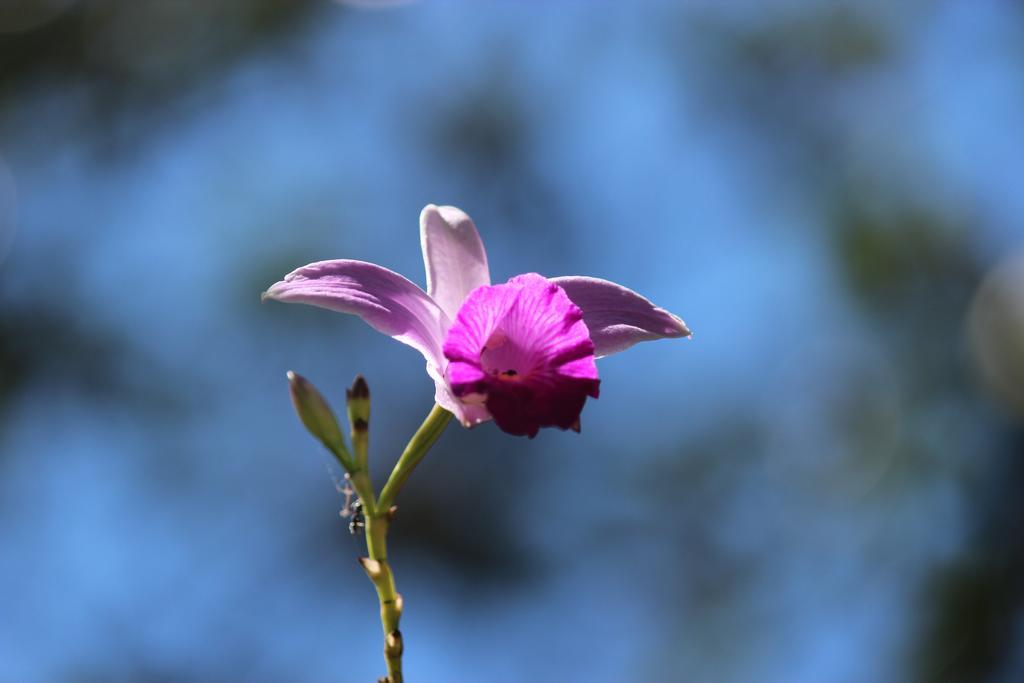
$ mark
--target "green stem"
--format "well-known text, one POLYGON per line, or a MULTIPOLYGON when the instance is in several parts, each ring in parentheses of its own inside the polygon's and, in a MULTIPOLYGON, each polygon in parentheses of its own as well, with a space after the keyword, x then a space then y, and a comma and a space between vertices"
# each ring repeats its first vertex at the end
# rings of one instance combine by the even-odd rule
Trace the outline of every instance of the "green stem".
POLYGON ((412 438, 403 452, 376 502, 372 498, 372 489, 368 498, 359 490, 361 485, 369 485, 364 471, 353 475, 353 484, 363 499, 366 516, 366 538, 368 557, 359 560, 374 585, 379 598, 381 619, 385 640, 384 654, 387 667, 387 678, 379 680, 384 683, 402 683, 401 659, 404 646, 399 624, 403 608, 402 596, 397 592, 394 576, 387 557, 387 535, 393 514, 392 508, 395 498, 413 470, 437 440, 452 417, 451 413, 436 405, 412 438))
POLYGON ((402 599, 396 588, 394 576, 387 558, 386 538, 390 520, 386 514, 366 517, 366 539, 369 558, 361 559, 363 567, 373 583, 377 592, 380 606, 380 615, 385 641, 384 653, 388 675, 385 683, 402 683, 401 658, 403 650, 402 637, 398 627, 402 611, 402 599))
POLYGON ((401 455, 379 496, 377 509, 383 512, 387 512, 394 502, 396 496, 412 472, 439 437, 452 417, 453 414, 436 404, 425 420, 409 442, 404 451, 401 455))
POLYGON ((347 453, 334 448, 329 448, 346 472, 359 498, 362 502, 366 511, 373 511, 375 502, 373 488, 368 469, 352 459, 347 453))

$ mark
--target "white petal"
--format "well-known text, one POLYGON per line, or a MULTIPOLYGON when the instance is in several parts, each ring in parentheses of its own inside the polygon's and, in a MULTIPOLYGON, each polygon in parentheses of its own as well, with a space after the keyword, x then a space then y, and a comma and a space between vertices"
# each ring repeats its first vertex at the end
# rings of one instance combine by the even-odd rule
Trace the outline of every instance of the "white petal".
POLYGON ((429 205, 423 209, 420 218, 421 243, 426 271, 427 292, 447 315, 450 319, 454 319, 459 308, 470 292, 482 285, 490 285, 490 279, 486 253, 478 233, 471 219, 464 212, 454 207, 429 205))

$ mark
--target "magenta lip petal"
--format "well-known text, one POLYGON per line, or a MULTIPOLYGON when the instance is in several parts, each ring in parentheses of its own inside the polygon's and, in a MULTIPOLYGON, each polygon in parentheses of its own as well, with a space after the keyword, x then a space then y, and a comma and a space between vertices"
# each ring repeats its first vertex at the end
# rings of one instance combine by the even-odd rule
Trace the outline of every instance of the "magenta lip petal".
POLYGON ((553 282, 562 287, 568 296, 581 310, 595 347, 595 356, 601 357, 620 352, 640 342, 664 338, 691 337, 691 332, 680 318, 654 304, 634 291, 612 282, 598 278, 577 276, 551 278, 553 282))
POLYGON ((491 284, 486 253, 474 223, 465 213, 455 207, 428 205, 421 211, 420 222, 421 241, 427 280, 427 292, 447 315, 453 319, 467 296, 477 287, 491 284))
POLYGON ((439 405, 455 415, 455 416, 464 427, 473 427, 492 418, 485 405, 481 402, 474 402, 464 401, 455 396, 448 381, 440 371, 428 362, 427 367, 428 373, 435 382, 435 402, 439 405))
POLYGON ((294 271, 268 289, 262 297, 289 303, 304 303, 339 312, 357 315, 378 331, 394 338, 420 351, 429 363, 443 369, 445 362, 441 347, 450 322, 447 316, 427 294, 410 281, 398 274, 375 264, 352 260, 333 260, 309 264, 294 271))
POLYGON ((457 396, 461 398, 477 394, 486 394, 490 387, 491 377, 477 364, 468 362, 454 361, 448 365, 447 378, 457 396))
POLYGON ((478 287, 466 300, 460 309, 444 343, 444 353, 449 362, 448 379, 455 397, 482 401, 500 429, 512 434, 535 436, 541 427, 575 428, 587 397, 598 397, 599 380, 594 359, 594 346, 580 309, 570 301, 562 289, 542 276, 532 273, 515 277, 502 285, 478 287))

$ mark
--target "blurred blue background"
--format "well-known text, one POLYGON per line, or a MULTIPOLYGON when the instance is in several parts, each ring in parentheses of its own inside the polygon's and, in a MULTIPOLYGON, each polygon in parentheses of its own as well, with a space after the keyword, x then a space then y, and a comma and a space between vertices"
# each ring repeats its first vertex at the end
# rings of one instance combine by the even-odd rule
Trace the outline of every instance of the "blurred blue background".
POLYGON ((355 560, 361 546, 347 534, 327 457, 299 426, 287 397, 285 370, 307 375, 339 406, 354 374, 367 376, 375 401, 370 443, 379 481, 433 402, 421 357, 351 318, 312 308, 259 303, 259 293, 293 267, 342 256, 381 263, 423 283, 416 216, 426 202, 456 204, 473 216, 487 245, 495 281, 523 272, 596 275, 623 283, 687 319, 696 338, 645 344, 601 362, 602 396, 585 407, 582 435, 547 430, 534 440, 451 426, 402 494, 390 552, 405 601, 406 668, 410 682, 1017 683, 1024 678, 1024 9, 1002 0, 468 3, 333 3, 322 0, 7 0, 0 15, 0 683, 368 682, 383 674, 376 598, 355 560))

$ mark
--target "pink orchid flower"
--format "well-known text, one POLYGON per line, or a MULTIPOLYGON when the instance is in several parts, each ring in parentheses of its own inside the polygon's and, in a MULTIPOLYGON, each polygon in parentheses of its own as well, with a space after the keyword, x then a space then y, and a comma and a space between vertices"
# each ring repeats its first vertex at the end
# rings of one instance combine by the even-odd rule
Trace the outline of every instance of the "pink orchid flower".
POLYGON ((427 292, 397 273, 377 265, 355 260, 320 261, 297 269, 269 288, 262 297, 290 303, 304 303, 359 316, 375 329, 418 350, 426 360, 426 369, 436 386, 435 400, 468 428, 493 418, 504 432, 534 437, 542 426, 579 430, 579 417, 587 397, 597 398, 599 382, 594 359, 616 353, 642 341, 691 336, 684 321, 623 286, 597 278, 576 276, 549 278, 533 273, 516 276, 504 284, 491 285, 486 253, 473 221, 457 207, 428 205, 420 215, 421 244, 426 268, 427 292))

